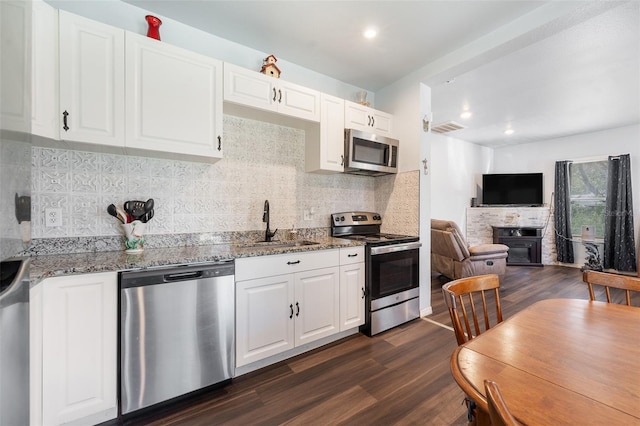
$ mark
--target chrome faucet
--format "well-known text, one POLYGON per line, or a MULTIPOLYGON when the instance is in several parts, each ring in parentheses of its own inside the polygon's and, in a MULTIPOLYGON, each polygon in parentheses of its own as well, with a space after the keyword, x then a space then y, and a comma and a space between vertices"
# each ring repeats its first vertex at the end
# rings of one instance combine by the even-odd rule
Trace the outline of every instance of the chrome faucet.
POLYGON ((270 230, 270 213, 269 204, 268 200, 265 200, 264 206, 263 217, 263 222, 266 222, 265 238, 264 241, 267 242, 271 242, 273 237, 276 233, 278 229, 272 232, 270 230))

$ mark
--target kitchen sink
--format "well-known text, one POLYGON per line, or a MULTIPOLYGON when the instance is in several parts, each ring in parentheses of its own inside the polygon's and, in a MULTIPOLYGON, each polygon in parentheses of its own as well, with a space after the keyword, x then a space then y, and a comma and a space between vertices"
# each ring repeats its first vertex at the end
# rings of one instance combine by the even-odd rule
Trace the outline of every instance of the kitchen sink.
POLYGON ((270 242, 260 241, 241 246, 244 248, 282 248, 299 247, 315 245, 320 244, 317 242, 305 240, 299 241, 272 241, 270 242))

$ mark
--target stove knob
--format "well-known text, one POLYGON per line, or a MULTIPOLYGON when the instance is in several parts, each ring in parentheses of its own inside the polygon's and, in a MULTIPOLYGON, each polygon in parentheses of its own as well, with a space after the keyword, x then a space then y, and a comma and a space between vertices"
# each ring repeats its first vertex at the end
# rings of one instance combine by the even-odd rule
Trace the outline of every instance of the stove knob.
POLYGON ((344 221, 345 219, 344 215, 343 217, 342 215, 340 218, 340 221, 344 221))

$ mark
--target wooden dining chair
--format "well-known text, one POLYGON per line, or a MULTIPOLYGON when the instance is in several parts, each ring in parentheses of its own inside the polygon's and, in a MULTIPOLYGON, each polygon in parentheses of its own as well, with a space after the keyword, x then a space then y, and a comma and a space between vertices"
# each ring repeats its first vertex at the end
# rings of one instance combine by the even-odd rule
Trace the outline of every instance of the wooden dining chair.
POLYGON ((640 305, 640 277, 636 277, 595 271, 585 271, 583 274, 583 281, 588 285, 590 300, 597 301, 596 293, 593 286, 599 286, 604 287, 607 303, 615 303, 612 297, 612 289, 618 289, 617 291, 621 293, 624 292, 626 305, 632 306, 632 296, 636 295, 640 305))
POLYGON ((443 294, 451 319, 458 345, 462 344, 490 328, 492 321, 494 326, 503 321, 499 295, 499 277, 495 274, 488 274, 454 280, 446 284, 442 287, 443 294), (495 317, 489 315, 489 307, 492 301, 495 306, 495 317), (479 326, 484 322, 484 330, 479 326), (473 322, 474 328, 470 327, 473 322))
POLYGON ((497 383, 491 380, 486 379, 484 382, 485 392, 487 400, 490 420, 492 426, 516 426, 521 425, 511 413, 503 398, 497 383))

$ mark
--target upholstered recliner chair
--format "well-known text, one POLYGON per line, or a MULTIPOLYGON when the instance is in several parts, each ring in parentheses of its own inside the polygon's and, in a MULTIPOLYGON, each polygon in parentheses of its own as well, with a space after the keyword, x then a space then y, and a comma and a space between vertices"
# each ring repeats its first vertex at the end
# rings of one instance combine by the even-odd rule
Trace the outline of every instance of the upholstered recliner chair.
POLYGON ((504 275, 506 268, 506 260, 509 248, 502 244, 485 244, 469 247, 456 223, 451 221, 431 219, 431 266, 432 272, 436 272, 452 279, 456 279, 479 275, 492 274, 504 275))

